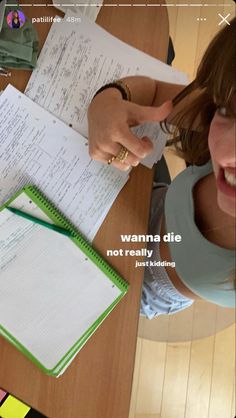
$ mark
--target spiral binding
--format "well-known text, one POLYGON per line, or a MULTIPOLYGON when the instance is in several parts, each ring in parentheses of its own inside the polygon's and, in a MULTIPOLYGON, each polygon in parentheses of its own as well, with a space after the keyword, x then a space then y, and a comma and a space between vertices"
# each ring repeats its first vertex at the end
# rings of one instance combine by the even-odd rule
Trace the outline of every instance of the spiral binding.
POLYGON ((54 204, 50 202, 50 200, 46 197, 43 194, 37 187, 29 185, 29 186, 22 188, 29 196, 28 192, 36 198, 42 205, 46 209, 59 221, 60 226, 62 226, 70 232, 72 233, 73 237, 77 240, 80 245, 82 250, 86 250, 88 254, 95 258, 98 262, 98 266, 102 265, 105 269, 113 278, 115 284, 117 284, 121 291, 127 291, 129 285, 99 254, 94 250, 90 244, 82 234, 78 232, 74 226, 65 216, 60 210, 56 208, 54 204))

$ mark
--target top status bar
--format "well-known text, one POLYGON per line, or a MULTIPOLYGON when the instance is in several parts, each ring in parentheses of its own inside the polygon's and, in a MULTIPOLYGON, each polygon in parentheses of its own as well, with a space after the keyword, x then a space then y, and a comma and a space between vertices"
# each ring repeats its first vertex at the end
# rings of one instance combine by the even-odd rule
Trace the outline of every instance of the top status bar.
POLYGON ((11 6, 36 7, 49 7, 53 6, 58 7, 72 7, 70 6, 77 7, 85 6, 94 7, 102 7, 100 6, 109 7, 230 7, 234 6, 233 0, 232 3, 224 3, 220 4, 214 3, 215 4, 207 3, 155 3, 118 3, 114 4, 110 3, 72 3, 30 3, 25 4, 23 3, 14 4, 10 4, 11 6))

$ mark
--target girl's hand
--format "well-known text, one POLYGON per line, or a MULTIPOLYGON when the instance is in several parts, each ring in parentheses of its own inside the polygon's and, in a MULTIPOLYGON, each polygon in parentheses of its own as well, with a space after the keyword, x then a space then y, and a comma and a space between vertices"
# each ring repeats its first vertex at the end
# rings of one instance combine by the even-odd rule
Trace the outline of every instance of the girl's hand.
POLYGON ((134 103, 123 100, 122 99, 119 91, 111 88, 103 91, 96 96, 91 103, 88 110, 89 146, 89 153, 92 158, 107 163, 113 156, 117 156, 122 146, 128 149, 128 155, 123 163, 115 159, 111 164, 123 171, 127 170, 132 166, 137 166, 142 159, 152 152, 153 148, 152 142, 146 137, 141 140, 134 135, 129 128, 148 121, 162 121, 168 116, 172 109, 172 101, 165 102, 162 106, 158 107, 141 106, 134 103))

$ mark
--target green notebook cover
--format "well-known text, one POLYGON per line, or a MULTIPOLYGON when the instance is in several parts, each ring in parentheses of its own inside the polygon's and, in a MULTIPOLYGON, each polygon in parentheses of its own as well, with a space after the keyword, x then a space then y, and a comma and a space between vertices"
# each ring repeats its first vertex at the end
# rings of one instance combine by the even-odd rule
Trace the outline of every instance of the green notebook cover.
MULTIPOLYGON (((0 334, 3 336, 31 360, 46 373, 52 376, 60 376, 67 367, 82 347, 112 310, 118 303, 128 290, 128 284, 97 252, 78 231, 49 201, 36 187, 30 185, 25 187, 5 203, 0 209, 0 213, 9 206, 14 205, 14 201, 24 193, 39 209, 43 211, 50 220, 55 224, 69 231, 73 234, 73 238, 63 237, 66 240, 71 240, 83 252, 87 259, 91 260, 104 274, 109 282, 110 280, 113 288, 115 287, 119 290, 119 294, 96 319, 88 328, 74 343, 64 354, 56 364, 52 367, 48 368, 40 361, 36 358, 34 354, 23 345, 7 328, 0 324, 0 334)), ((52 234, 57 234, 59 233, 51 231, 52 234)))

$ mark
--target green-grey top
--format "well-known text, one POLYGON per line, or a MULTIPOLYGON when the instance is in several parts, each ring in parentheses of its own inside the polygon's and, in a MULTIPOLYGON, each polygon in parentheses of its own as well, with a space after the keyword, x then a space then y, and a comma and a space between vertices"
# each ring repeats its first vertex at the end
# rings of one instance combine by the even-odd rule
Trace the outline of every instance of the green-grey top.
POLYGON ((195 223, 194 216, 194 203, 192 194, 193 188, 199 179, 206 176, 212 172, 212 165, 209 161, 205 166, 190 166, 179 175, 175 179, 169 188, 166 196, 165 207, 166 227, 168 232, 173 232, 182 236, 182 241, 174 243, 170 242, 169 245, 172 259, 176 264, 176 271, 183 282, 188 288, 201 297, 213 303, 226 307, 235 307, 235 290, 233 281, 229 279, 235 269, 235 251, 223 248, 208 241, 201 233, 195 223))

